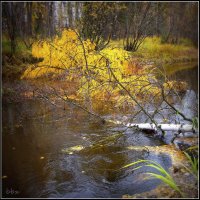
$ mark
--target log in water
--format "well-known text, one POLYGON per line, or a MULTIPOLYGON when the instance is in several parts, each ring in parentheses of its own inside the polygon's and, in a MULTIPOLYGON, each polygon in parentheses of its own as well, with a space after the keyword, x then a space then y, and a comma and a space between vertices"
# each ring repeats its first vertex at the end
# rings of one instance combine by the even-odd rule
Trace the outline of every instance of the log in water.
POLYGON ((129 123, 125 126, 132 127, 136 127, 140 129, 155 130, 155 131, 159 129, 160 129, 164 131, 172 131, 189 132, 195 132, 195 130, 192 125, 184 124, 186 125, 178 124, 158 124, 157 126, 154 124, 147 123, 141 124, 133 124, 129 123))
POLYGON ((172 131, 183 132, 181 133, 186 132, 193 132, 193 133, 197 132, 192 124, 156 124, 158 125, 151 123, 142 123, 138 124, 134 123, 126 123, 128 124, 118 121, 111 121, 114 122, 116 124, 122 124, 128 127, 133 127, 145 130, 152 130, 156 131, 160 129, 160 130, 165 131, 172 131))

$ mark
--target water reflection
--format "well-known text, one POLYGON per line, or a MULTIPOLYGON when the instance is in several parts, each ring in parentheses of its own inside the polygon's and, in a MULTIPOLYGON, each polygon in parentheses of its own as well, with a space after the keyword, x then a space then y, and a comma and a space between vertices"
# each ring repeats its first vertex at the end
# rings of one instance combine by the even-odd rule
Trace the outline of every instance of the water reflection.
MULTIPOLYGON (((11 188, 20 192, 14 197, 19 197, 68 198, 81 198, 116 197, 120 198, 124 194, 133 194, 143 192, 155 188, 160 181, 156 180, 142 181, 141 174, 149 169, 143 168, 137 171, 131 171, 131 169, 119 170, 118 169, 128 163, 141 159, 152 159, 158 162, 167 169, 171 165, 171 161, 167 155, 163 154, 156 154, 153 152, 133 150, 131 151, 127 150, 126 146, 158 146, 163 144, 160 140, 137 131, 129 129, 124 132, 124 128, 119 126, 107 124, 103 125, 73 106, 65 106, 65 110, 59 110, 43 102, 32 101, 28 101, 22 104, 13 104, 3 105, 3 172, 3 176, 8 176, 3 181, 3 197, 13 197, 11 194, 7 194, 6 191, 11 188), (83 145, 84 149, 71 154, 62 152, 62 149, 70 148, 79 145, 83 145), (109 140, 112 136, 116 136, 115 141, 109 140), (122 133, 123 131, 124 135, 119 137, 117 134, 122 133)), ((198 80, 197 73, 198 69, 197 67, 170 74, 170 79, 185 80, 189 83, 189 89, 182 100, 181 104, 177 104, 185 114, 197 115, 190 110, 197 101, 197 84, 198 80)), ((105 110, 102 110, 101 114, 106 114, 109 119, 111 111, 108 105, 105 110)), ((137 116, 139 121, 145 121, 145 116, 142 114, 137 116)), ((170 121, 174 119, 169 116, 170 121)))
MULTIPOLYGON (((144 191, 155 187, 160 181, 146 182, 141 181, 134 182, 137 172, 132 173, 128 170, 116 171, 122 166, 138 159, 148 158, 149 154, 145 151, 128 151, 125 147, 128 145, 160 145, 162 143, 141 133, 134 133, 128 129, 125 135, 121 137, 117 137, 116 141, 108 140, 109 136, 114 136, 121 132, 119 126, 117 130, 115 125, 103 125, 98 123, 84 113, 77 109, 70 113, 71 107, 55 112, 53 107, 46 106, 41 102, 30 101, 23 104, 11 104, 3 107, 3 175, 8 176, 3 181, 3 197, 13 197, 11 194, 6 194, 6 190, 10 187, 21 192, 14 197, 54 197, 65 197, 69 198, 78 197, 119 197, 127 193, 132 194, 140 191, 144 191), (72 154, 63 153, 61 149, 72 147, 78 145, 86 147, 84 150, 75 152, 72 154), (93 148, 97 143, 101 144, 97 148, 93 148)), ((170 161, 166 159, 162 160, 159 156, 155 156, 155 160, 168 167, 170 166, 170 161)))
POLYGON ((184 81, 188 84, 189 90, 194 90, 194 91, 197 95, 198 91, 198 64, 196 63, 174 63, 176 64, 172 64, 164 66, 167 75, 170 80, 184 81))

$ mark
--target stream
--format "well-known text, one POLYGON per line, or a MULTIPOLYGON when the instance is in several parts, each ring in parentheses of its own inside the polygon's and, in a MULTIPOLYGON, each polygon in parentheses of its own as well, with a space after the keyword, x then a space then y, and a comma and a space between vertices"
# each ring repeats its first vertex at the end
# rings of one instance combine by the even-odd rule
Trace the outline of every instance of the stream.
MULTIPOLYGON (((73 106, 66 106, 64 110, 60 110, 41 101, 37 100, 29 100, 22 103, 8 103, 3 105, 2 114, 2 155, 3 197, 18 198, 103 198, 120 198, 125 194, 131 195, 151 190, 157 187, 161 182, 155 179, 147 180, 143 180, 143 173, 149 171, 153 172, 155 170, 143 167, 135 171, 131 168, 119 169, 125 165, 140 159, 149 159, 157 162, 167 169, 172 165, 171 157, 166 153, 158 153, 150 152, 144 148, 143 150, 130 149, 134 146, 160 146, 166 144, 160 139, 136 130, 128 129, 112 124, 102 124, 79 109, 73 106), (123 132, 123 136, 115 138, 115 136, 123 132), (114 135, 115 140, 111 139, 114 135)), ((198 85, 198 66, 187 68, 170 74, 171 79, 182 80, 187 81, 189 88, 182 98, 182 105, 179 105, 183 112, 191 117, 196 115, 196 111, 191 111, 191 106, 197 103, 198 85)), ((105 117, 110 118, 111 114, 107 113, 105 117)), ((168 137, 165 142, 169 139, 168 137)))

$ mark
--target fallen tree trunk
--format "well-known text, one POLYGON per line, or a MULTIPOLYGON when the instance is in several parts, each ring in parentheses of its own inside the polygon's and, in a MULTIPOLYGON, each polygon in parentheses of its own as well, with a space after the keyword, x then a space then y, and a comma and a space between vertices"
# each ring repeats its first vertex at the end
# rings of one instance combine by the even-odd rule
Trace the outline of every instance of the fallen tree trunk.
POLYGON ((133 127, 144 130, 152 130, 156 131, 159 130, 166 131, 170 131, 183 132, 181 133, 188 132, 192 132, 194 133, 198 131, 195 129, 193 125, 189 124, 159 124, 155 125, 154 123, 142 123, 138 124, 134 123, 126 123, 128 124, 118 121, 111 121, 109 122, 114 122, 116 124, 120 124, 124 125, 128 127, 133 127))
POLYGON ((189 125, 185 124, 187 125, 175 124, 158 124, 157 126, 154 124, 147 123, 141 124, 131 124, 129 123, 125 126, 130 127, 136 127, 140 129, 153 130, 158 131, 156 130, 160 129, 164 131, 175 131, 180 132, 178 131, 183 132, 195 132, 195 128, 194 130, 193 125, 189 125))
MULTIPOLYGON (((68 96, 64 96, 67 98, 65 99, 61 96, 57 94, 56 95, 64 101, 67 101, 72 104, 80 108, 89 114, 94 116, 102 120, 102 123, 109 122, 116 124, 125 125, 123 126, 130 127, 134 127, 143 130, 150 130, 157 131, 159 130, 163 132, 166 131, 175 131, 179 133, 183 133, 187 132, 198 133, 198 130, 191 124, 157 124, 151 117, 151 121, 154 123, 142 123, 138 124, 134 123, 125 123, 121 121, 109 120, 107 120, 103 118, 99 115, 95 113, 89 111, 85 108, 78 104, 73 102, 68 96)), ((144 110, 143 111, 146 115, 146 111, 144 110)), ((55 105, 55 104, 51 102, 51 104, 55 105)), ((46 96, 45 98, 48 100, 48 99, 46 96)), ((54 87, 53 90, 55 91, 54 87)))

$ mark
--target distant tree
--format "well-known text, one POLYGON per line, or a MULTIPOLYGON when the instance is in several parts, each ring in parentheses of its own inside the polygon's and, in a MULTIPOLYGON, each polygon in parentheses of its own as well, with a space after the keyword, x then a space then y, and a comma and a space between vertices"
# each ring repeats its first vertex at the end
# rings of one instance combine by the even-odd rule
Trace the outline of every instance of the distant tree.
POLYGON ((199 13, 198 8, 198 2, 189 2, 185 5, 184 16, 182 13, 180 19, 182 23, 182 27, 180 31, 181 31, 183 37, 185 37, 191 39, 194 45, 196 45, 198 48, 198 17, 199 13))
POLYGON ((125 32, 124 33, 124 49, 128 51, 137 51, 137 50, 146 37, 151 34, 154 14, 152 11, 152 3, 150 2, 130 2, 124 4, 126 8, 123 12, 124 12, 124 15, 122 23, 123 23, 125 32))
POLYGON ((104 48, 110 41, 113 31, 113 27, 116 21, 115 15, 116 16, 117 3, 97 2, 90 3, 86 2, 88 3, 84 3, 83 7, 82 18, 81 31, 83 38, 87 39, 88 38, 94 43, 96 44, 96 49, 99 50, 104 48))
POLYGON ((81 6, 81 2, 76 2, 75 5, 75 20, 78 21, 76 20, 80 19, 80 14, 81 6))
POLYGON ((198 2, 112 2, 31 2, 3 2, 2 17, 3 34, 7 35, 11 44, 11 53, 14 54, 16 50, 17 42, 16 37, 20 38, 25 44, 30 49, 35 38, 40 39, 40 38, 51 37, 57 33, 61 33, 61 30, 65 28, 77 28, 84 39, 90 39, 96 46, 96 50, 100 50, 107 46, 111 39, 123 39, 124 49, 128 51, 136 51, 140 46, 146 37, 156 35, 161 37, 161 41, 165 43, 171 43, 176 44, 182 41, 181 38, 190 38, 196 46, 198 43, 198 2))
POLYGON ((10 48, 11 46, 11 55, 13 55, 15 53, 16 49, 16 44, 17 28, 16 30, 17 26, 16 21, 17 21, 16 14, 16 8, 17 4, 14 2, 4 2, 3 5, 3 14, 5 18, 6 27, 7 29, 9 38, 11 43, 10 48))
POLYGON ((72 5, 73 7, 72 2, 67 2, 67 8, 68 22, 69 20, 68 26, 72 28, 73 26, 73 18, 72 5))
POLYGON ((195 44, 197 44, 198 38, 198 4, 194 2, 166 2, 162 3, 162 8, 163 8, 161 13, 162 19, 161 37, 163 43, 170 43, 177 44, 179 43, 181 38, 184 37, 191 39, 194 43, 195 44))
MULTIPOLYGON (((179 16, 180 10, 178 9, 181 9, 179 5, 181 4, 174 2, 166 2, 162 5, 164 5, 163 14, 164 22, 164 26, 162 27, 161 34, 161 39, 162 43, 178 43, 179 38, 179 32, 181 31, 177 30, 180 28, 178 23, 179 23, 180 18, 179 20, 180 14, 179 16)), ((181 12, 184 12, 184 10, 181 10, 181 12)), ((184 4, 180 5, 183 6, 183 5, 184 4)))
POLYGON ((28 36, 30 36, 31 38, 32 34, 32 2, 26 2, 27 16, 27 32, 28 36))
POLYGON ((54 2, 48 2, 47 5, 47 11, 48 9, 47 14, 48 28, 48 36, 51 37, 55 34, 55 33, 54 18, 53 20, 54 16, 54 9, 53 11, 54 6, 54 2))

